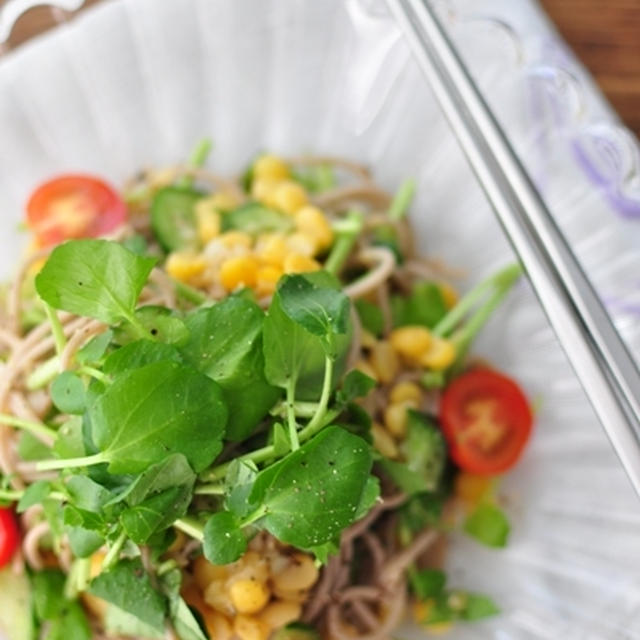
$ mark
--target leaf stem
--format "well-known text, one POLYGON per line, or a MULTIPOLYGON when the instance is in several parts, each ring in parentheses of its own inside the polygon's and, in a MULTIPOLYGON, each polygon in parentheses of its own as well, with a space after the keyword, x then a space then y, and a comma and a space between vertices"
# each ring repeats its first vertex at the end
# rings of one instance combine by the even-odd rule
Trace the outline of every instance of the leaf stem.
POLYGON ((361 212, 357 211, 350 211, 344 220, 334 226, 334 229, 337 233, 337 237, 334 243, 331 251, 324 264, 324 269, 335 276, 340 272, 346 261, 363 227, 363 216, 361 212))
POLYGON ((412 177, 403 182, 394 196, 388 211, 388 217, 393 221, 399 221, 405 216, 415 193, 416 187, 416 182, 412 177))
POLYGON ((78 468, 102 463, 108 461, 102 452, 93 455, 67 459, 62 459, 42 460, 36 463, 36 469, 39 471, 56 470, 78 468))
POLYGON ((260 507, 243 519, 238 523, 241 528, 251 524, 262 517, 267 513, 267 508, 265 505, 261 505, 260 507))
POLYGON ((225 486, 218 484, 204 484, 195 487, 194 492, 195 495, 225 495, 225 486))
POLYGON ((200 305, 205 303, 209 298, 204 294, 198 290, 184 283, 172 278, 176 293, 187 301, 199 306, 200 305))
POLYGON ((178 567, 177 563, 174 559, 170 558, 159 565, 156 570, 156 573, 159 577, 164 575, 170 571, 178 567))
MULTIPOLYGON (((304 417, 309 418, 313 416, 317 410, 318 406, 318 402, 300 401, 293 402, 293 409, 296 417, 304 417)), ((281 417, 285 417, 287 412, 287 401, 282 401, 275 406, 270 412, 271 415, 281 417)))
POLYGON ((31 391, 44 387, 52 381, 59 372, 59 358, 57 355, 50 358, 40 365, 27 377, 26 384, 27 389, 31 391))
POLYGON ((296 381, 295 378, 290 378, 287 384, 286 391, 286 405, 288 429, 291 446, 293 451, 297 450, 300 446, 298 435, 298 427, 294 410, 295 392, 296 381))
POLYGON ((20 500, 24 492, 25 491, 16 490, 0 489, 0 501, 16 502, 20 500))
POLYGON ((107 383, 109 382, 109 378, 106 374, 99 370, 93 367, 86 365, 84 365, 78 368, 78 373, 85 374, 98 380, 101 382, 107 383))
POLYGON ((324 426, 323 419, 327 411, 328 403, 331 395, 333 375, 334 363, 333 359, 326 355, 325 360, 325 368, 323 384, 321 395, 316 412, 310 421, 299 434, 300 441, 304 441, 315 435, 316 432, 324 426))
MULTIPOLYGON (((255 463, 263 462, 273 457, 275 453, 275 445, 268 445, 233 459, 240 461, 251 461, 255 463)), ((212 481, 224 478, 229 467, 233 461, 228 461, 201 473, 200 479, 204 481, 212 481)))
POLYGON ((55 346, 56 352, 59 357, 62 353, 66 344, 66 340, 63 328, 56 311, 51 306, 45 302, 43 302, 46 315, 51 325, 55 346))
POLYGON ((189 517, 185 517, 176 520, 173 524, 174 527, 190 536, 191 537, 200 541, 203 541, 204 537, 204 526, 199 521, 194 518, 189 517))
POLYGON ((518 264, 512 264, 481 282, 465 295, 459 301, 432 330, 433 334, 440 337, 444 337, 455 329, 477 302, 485 295, 487 291, 494 287, 509 287, 522 274, 522 267, 518 264))
POLYGON ((19 418, 6 414, 0 414, 0 423, 27 431, 34 435, 38 435, 44 437, 48 440, 56 440, 58 433, 54 430, 39 422, 19 418))
MULTIPOLYGON (((213 145, 211 140, 209 138, 205 138, 200 140, 190 155, 187 163, 190 168, 196 169, 201 167, 204 165, 213 145)), ((193 183, 193 177, 189 176, 184 176, 179 180, 177 181, 177 185, 181 187, 191 187, 193 183)))
POLYGON ((118 561, 120 553, 125 542, 126 542, 127 536, 126 532, 123 530, 109 549, 103 560, 102 567, 102 571, 108 570, 118 561))

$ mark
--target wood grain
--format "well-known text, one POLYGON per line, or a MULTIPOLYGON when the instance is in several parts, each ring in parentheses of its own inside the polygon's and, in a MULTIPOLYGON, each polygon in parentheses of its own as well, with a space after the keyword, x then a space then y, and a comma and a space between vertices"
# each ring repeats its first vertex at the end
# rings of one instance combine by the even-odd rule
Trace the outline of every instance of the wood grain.
POLYGON ((640 0, 539 0, 560 32, 595 78, 597 82, 625 123, 640 136, 640 0))
MULTIPOLYGON (((627 125, 640 135, 640 0, 539 0, 557 26, 559 31, 594 76, 597 82, 627 125)), ((33 34, 56 25, 48 9, 41 7, 32 10, 20 19, 9 43, 15 47, 33 34)), ((95 4, 98 0, 88 0, 87 5, 95 4)))

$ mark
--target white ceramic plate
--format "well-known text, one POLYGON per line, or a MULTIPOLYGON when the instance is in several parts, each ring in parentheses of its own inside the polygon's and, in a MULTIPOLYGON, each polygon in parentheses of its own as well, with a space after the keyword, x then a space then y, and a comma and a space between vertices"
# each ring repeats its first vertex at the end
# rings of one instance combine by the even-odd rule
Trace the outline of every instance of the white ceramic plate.
MULTIPOLYGON (((468 270, 468 286, 513 256, 384 5, 376 0, 260 0, 113 0, 0 61, 0 272, 9 275, 21 250, 16 226, 22 215, 22 203, 34 185, 49 175, 74 169, 99 173, 118 183, 141 166, 175 162, 185 157, 194 142, 206 134, 216 141, 211 164, 221 171, 237 171, 257 149, 269 148, 282 153, 312 151, 340 154, 369 163, 382 185, 393 190, 405 176, 415 176, 420 187, 412 215, 424 251, 468 270)), ((484 332, 476 350, 519 379, 539 406, 535 436, 521 465, 504 481, 503 489, 514 530, 507 550, 489 551, 456 536, 448 557, 452 585, 488 592, 502 605, 504 615, 484 623, 455 627, 451 640, 478 638, 572 640, 640 638, 640 506, 528 286, 524 282, 484 332)), ((441 4, 444 16, 479 81, 635 353, 640 353, 638 310, 640 306, 637 145, 614 121, 611 113, 536 8, 524 0, 461 1, 441 4)), ((422 632, 409 628, 398 637, 420 636, 422 632)))

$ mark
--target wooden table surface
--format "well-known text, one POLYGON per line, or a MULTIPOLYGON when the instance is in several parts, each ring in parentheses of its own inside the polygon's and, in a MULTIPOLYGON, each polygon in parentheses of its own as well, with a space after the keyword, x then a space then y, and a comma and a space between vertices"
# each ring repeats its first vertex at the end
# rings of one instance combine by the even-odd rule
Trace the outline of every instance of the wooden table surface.
MULTIPOLYGON (((556 24, 560 32, 592 74, 626 124, 640 136, 640 0, 539 0, 556 24)), ((12 46, 21 42, 34 32, 50 26, 51 20, 48 10, 41 7, 32 10, 20 20, 11 39, 12 46)), ((93 4, 99 0, 88 0, 87 4, 93 4)))

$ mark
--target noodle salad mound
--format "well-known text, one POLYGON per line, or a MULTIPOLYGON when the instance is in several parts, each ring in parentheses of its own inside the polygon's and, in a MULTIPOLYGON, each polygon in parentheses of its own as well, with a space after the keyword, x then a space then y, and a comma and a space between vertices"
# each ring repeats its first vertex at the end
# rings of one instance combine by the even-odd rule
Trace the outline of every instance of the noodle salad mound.
POLYGON ((0 501, 0 625, 11 640, 114 637, 264 640, 389 638, 408 613, 429 632, 498 613, 492 598, 447 582, 442 562, 448 533, 459 529, 490 548, 505 546, 510 528, 497 492, 499 476, 517 462, 533 428, 530 405, 515 381, 468 355, 474 338, 520 276, 520 266, 508 265, 459 298, 452 282, 461 275, 435 259, 417 256, 407 215, 415 187, 409 179, 392 198, 375 184, 366 168, 338 158, 257 156, 243 175, 229 180, 203 169, 209 146, 205 141, 185 166, 140 171, 119 194, 95 176, 65 175, 39 186, 27 204, 27 226, 34 236, 28 256, 4 294, 6 310, 0 332, 0 501))

